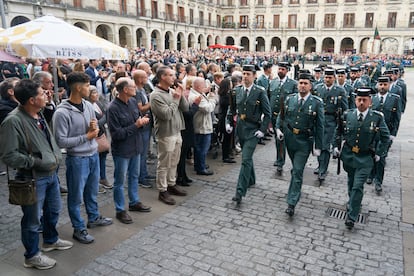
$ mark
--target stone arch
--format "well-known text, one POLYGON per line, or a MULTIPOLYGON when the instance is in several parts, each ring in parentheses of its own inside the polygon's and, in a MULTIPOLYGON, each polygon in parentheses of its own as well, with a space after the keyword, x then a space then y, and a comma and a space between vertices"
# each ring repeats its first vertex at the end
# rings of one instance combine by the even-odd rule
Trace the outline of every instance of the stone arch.
POLYGON ((89 29, 87 25, 85 24, 87 23, 81 22, 75 22, 74 25, 75 26, 79 28, 88 32, 89 32, 89 29))
POLYGON ((316 39, 312 37, 309 37, 305 39, 305 43, 303 51, 305 54, 308 53, 316 52, 316 39))
POLYGON ((112 29, 107 25, 105 24, 101 24, 96 27, 96 36, 100 37, 109 41, 114 42, 114 37, 112 29))
POLYGON ((18 16, 14 17, 11 21, 10 26, 11 27, 25 23, 31 21, 30 19, 24 16, 18 16))
POLYGON ((184 48, 185 50, 185 37, 183 33, 181 32, 180 31, 177 35, 177 44, 176 49, 179 51, 183 50, 184 48))
POLYGON ((265 51, 265 39, 262 37, 256 37, 255 44, 256 51, 261 51, 261 52, 265 51))
POLYGON ((214 40, 214 44, 218 44, 220 41, 221 40, 219 36, 216 36, 214 40))
POLYGON ((208 35, 206 40, 207 44, 206 46, 209 46, 214 44, 213 37, 212 35, 208 35))
POLYGON ((141 28, 140 28, 136 30, 136 44, 138 47, 142 47, 146 48, 148 47, 147 42, 147 35, 145 29, 141 28))
POLYGON ((250 51, 250 46, 249 48, 250 43, 250 39, 248 37, 244 36, 242 38, 241 36, 240 42, 240 46, 244 47, 243 48, 243 50, 248 51, 250 51))
POLYGON ((192 33, 191 32, 188 36, 188 41, 187 41, 188 43, 187 44, 188 48, 193 48, 193 49, 195 48, 196 38, 195 40, 195 35, 192 33))
POLYGON ((289 50, 293 50, 295 52, 299 51, 298 50, 298 39, 295 37, 290 37, 287 42, 287 49, 289 50))
POLYGON ((161 39, 161 35, 159 31, 157 30, 153 30, 151 33, 151 41, 150 48, 153 50, 159 50, 157 49, 163 50, 159 48, 163 47, 162 46, 161 39))
POLYGON ((369 42, 370 38, 368 37, 366 37, 361 40, 359 49, 359 53, 366 53, 371 52, 374 50, 372 49, 368 49, 369 42))
POLYGON ((164 36, 164 49, 175 49, 174 36, 172 32, 171 31, 167 31, 164 36))
POLYGON ((129 28, 125 26, 121 26, 118 31, 119 39, 119 45, 122 47, 126 47, 124 46, 131 47, 132 47, 132 39, 131 32, 129 28))
POLYGON ((355 48, 354 45, 354 41, 353 39, 349 37, 346 37, 342 39, 340 47, 340 52, 343 53, 351 53, 353 52, 355 48))
POLYGON ((197 46, 196 44, 197 49, 204 49, 206 46, 206 42, 205 38, 203 34, 199 34, 197 40, 197 46))
POLYGON ((329 37, 325 38, 324 38, 322 42, 322 52, 332 52, 333 54, 334 50, 335 43, 333 39, 334 38, 329 37))
POLYGON ((234 42, 234 38, 230 36, 226 37, 225 45, 234 45, 235 43, 234 42))
POLYGON ((279 51, 280 53, 281 49, 281 39, 278 37, 272 37, 271 42, 271 51, 279 51))

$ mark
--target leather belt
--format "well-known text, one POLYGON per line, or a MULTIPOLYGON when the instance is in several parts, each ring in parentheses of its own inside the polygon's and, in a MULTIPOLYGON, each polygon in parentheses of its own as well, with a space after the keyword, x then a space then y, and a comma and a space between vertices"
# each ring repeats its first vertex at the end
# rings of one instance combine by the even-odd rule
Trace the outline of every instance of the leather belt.
POLYGON ((287 124, 287 128, 294 134, 297 135, 301 134, 305 134, 311 136, 311 130, 309 129, 302 129, 294 128, 289 124, 287 124))

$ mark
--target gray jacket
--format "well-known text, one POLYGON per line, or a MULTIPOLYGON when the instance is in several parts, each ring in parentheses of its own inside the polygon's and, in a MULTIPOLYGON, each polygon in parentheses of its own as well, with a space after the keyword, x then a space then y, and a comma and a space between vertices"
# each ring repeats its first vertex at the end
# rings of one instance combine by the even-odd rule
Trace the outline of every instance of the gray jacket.
POLYGON ((59 147, 67 149, 67 154, 73 156, 90 156, 96 153, 98 145, 95 139, 88 140, 86 134, 88 131, 91 119, 96 119, 95 112, 92 104, 82 99, 83 109, 84 111, 82 112, 68 102, 68 100, 64 100, 57 108, 57 109, 53 116, 54 136, 59 147))

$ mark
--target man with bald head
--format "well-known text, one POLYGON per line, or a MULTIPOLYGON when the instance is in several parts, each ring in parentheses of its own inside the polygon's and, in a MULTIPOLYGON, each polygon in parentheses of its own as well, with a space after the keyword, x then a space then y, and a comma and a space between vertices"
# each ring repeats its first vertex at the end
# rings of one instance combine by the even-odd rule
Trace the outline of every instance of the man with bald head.
POLYGON ((194 139, 194 168, 198 175, 213 175, 212 171, 207 170, 205 160, 211 141, 211 135, 213 132, 212 113, 214 110, 217 102, 216 99, 216 94, 213 92, 206 94, 208 90, 205 80, 200 77, 196 77, 193 82, 193 87, 192 87, 188 98, 190 106, 194 103, 198 104, 198 108, 193 117, 193 123, 195 136, 194 139))
MULTIPOLYGON (((134 71, 133 76, 132 76, 136 86, 136 93, 135 97, 139 111, 144 116, 151 118, 150 109, 150 105, 149 98, 144 88, 145 84, 147 83, 148 79, 147 73, 143 70, 137 69, 139 70, 134 71)), ((156 176, 149 176, 147 168, 147 156, 151 133, 151 125, 150 123, 142 127, 142 138, 143 152, 140 156, 140 168, 139 183, 141 187, 148 188, 152 187, 150 180, 154 180, 156 176)))
POLYGON ((117 97, 112 101, 108 109, 108 116, 107 120, 112 140, 111 143, 111 148, 114 164, 114 183, 113 194, 116 212, 116 217, 121 223, 129 224, 133 222, 131 218, 125 209, 125 204, 123 187, 128 174, 128 185, 129 211, 146 212, 150 212, 151 208, 144 205, 140 200, 138 193, 138 182, 140 163, 140 154, 143 154, 142 139, 143 127, 149 123, 149 118, 140 113, 135 97, 136 93, 136 86, 134 81, 127 77, 121 77, 116 81, 115 86, 118 93, 117 97))
POLYGON ((148 95, 150 93, 154 90, 154 86, 153 84, 149 79, 150 75, 151 77, 152 71, 150 65, 146 62, 140 62, 137 67, 137 69, 141 70, 145 72, 147 76, 147 81, 144 86, 144 88, 148 95))

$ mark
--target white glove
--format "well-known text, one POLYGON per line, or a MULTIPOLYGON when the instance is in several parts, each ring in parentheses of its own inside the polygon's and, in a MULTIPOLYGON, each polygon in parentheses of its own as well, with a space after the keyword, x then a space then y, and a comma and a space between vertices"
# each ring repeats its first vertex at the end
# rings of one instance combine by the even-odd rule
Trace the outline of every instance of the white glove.
POLYGON ((254 135, 255 136, 260 139, 261 138, 265 137, 264 136, 264 133, 259 130, 257 130, 254 135))
POLYGON ((340 156, 340 152, 338 148, 339 147, 335 147, 333 150, 333 156, 335 157, 339 157, 340 156))
POLYGON ((284 139, 284 135, 280 129, 276 129, 276 135, 278 140, 281 141, 284 139))
POLYGON ((321 150, 319 149, 314 149, 313 151, 313 155, 317 157, 320 156, 321 152, 321 150))
POLYGON ((390 139, 392 142, 395 138, 395 136, 391 135, 390 134, 390 139))
POLYGON ((229 125, 231 124, 226 124, 225 127, 227 133, 229 134, 233 131, 233 127, 231 126, 229 125))
POLYGON ((380 156, 376 155, 374 157, 375 162, 379 162, 380 160, 380 156))

